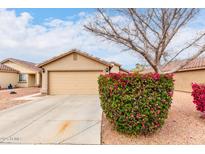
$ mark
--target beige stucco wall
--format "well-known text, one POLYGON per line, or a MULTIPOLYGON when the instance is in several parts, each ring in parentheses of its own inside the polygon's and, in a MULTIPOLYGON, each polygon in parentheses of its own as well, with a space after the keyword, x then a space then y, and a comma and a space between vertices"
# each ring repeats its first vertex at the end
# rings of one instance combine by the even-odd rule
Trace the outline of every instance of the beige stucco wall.
POLYGON ((28 82, 18 82, 17 85, 18 88, 24 88, 28 87, 28 82))
POLYGON ((185 91, 190 92, 192 91, 191 84, 192 83, 205 83, 205 70, 197 70, 193 71, 179 72, 178 72, 174 74, 175 84, 175 90, 185 91))
POLYGON ((18 82, 17 86, 20 87, 40 86, 41 78, 40 73, 36 73, 36 72, 30 69, 25 67, 9 61, 7 61, 3 64, 6 65, 17 70, 21 73, 27 74, 27 82, 18 82))
POLYGON ((28 87, 32 87, 36 85, 35 80, 35 74, 29 74, 28 77, 28 87))
POLYGON ((43 93, 47 93, 48 87, 48 71, 57 71, 61 70, 61 71, 65 70, 69 71, 68 70, 72 71, 73 70, 102 70, 104 74, 105 72, 105 71, 108 66, 106 66, 88 58, 78 54, 78 58, 77 60, 73 60, 73 54, 71 54, 55 61, 44 66, 43 65, 43 69, 46 71, 43 73, 42 74, 42 88, 41 92, 43 93))
POLYGON ((12 85, 14 88, 17 84, 18 80, 18 74, 16 73, 12 73, 0 72, 0 87, 3 88, 7 88, 9 84, 13 84, 12 85))
POLYGON ((35 86, 41 86, 41 73, 36 73, 35 84, 35 86))
POLYGON ((71 54, 67 56, 57 60, 58 61, 55 61, 43 67, 47 70, 97 70, 95 69, 104 70, 106 68, 105 65, 99 63, 93 60, 87 58, 78 54, 78 60, 73 60, 73 54, 71 54))
POLYGON ((113 66, 110 71, 110 73, 119 73, 120 71, 120 67, 116 65, 113 65, 113 66))

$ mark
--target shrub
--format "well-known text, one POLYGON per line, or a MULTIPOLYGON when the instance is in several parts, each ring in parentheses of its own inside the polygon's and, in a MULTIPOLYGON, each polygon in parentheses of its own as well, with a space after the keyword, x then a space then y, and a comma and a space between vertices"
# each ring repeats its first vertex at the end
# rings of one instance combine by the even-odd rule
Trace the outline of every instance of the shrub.
POLYGON ((192 86, 192 91, 193 89, 192 93, 193 99, 193 103, 196 104, 196 109, 199 111, 204 112, 205 110, 205 85, 203 84, 199 84, 193 83, 192 86))
POLYGON ((101 106, 108 120, 112 122, 117 130, 124 133, 137 135, 138 134, 147 134, 155 132, 159 128, 164 124, 164 122, 168 115, 168 111, 171 105, 174 85, 173 82, 173 74, 168 74, 162 75, 155 73, 142 75, 138 74, 114 74, 102 75, 98 78, 100 98, 101 102, 101 106))

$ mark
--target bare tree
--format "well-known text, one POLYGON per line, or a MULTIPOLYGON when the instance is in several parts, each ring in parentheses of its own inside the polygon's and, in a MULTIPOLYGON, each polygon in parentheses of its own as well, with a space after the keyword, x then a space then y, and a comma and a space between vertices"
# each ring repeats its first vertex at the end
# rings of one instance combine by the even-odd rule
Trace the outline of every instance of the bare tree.
POLYGON ((183 67, 191 61, 196 58, 200 55, 205 51, 205 39, 204 41, 205 32, 200 33, 195 37, 189 41, 183 44, 181 48, 174 51, 168 48, 170 44, 175 38, 176 34, 182 29, 189 24, 192 19, 194 19, 200 10, 198 9, 135 9, 132 8, 128 9, 98 9, 94 20, 85 25, 86 30, 93 33, 98 36, 102 37, 108 40, 124 46, 126 50, 130 50, 135 52, 141 55, 149 64, 153 68, 155 72, 162 73, 172 73, 183 67), (163 67, 168 65, 178 57, 181 53, 185 52, 190 49, 194 49, 195 52, 181 64, 172 70, 168 72, 163 72, 163 67), (116 12, 119 16, 114 16, 116 12))

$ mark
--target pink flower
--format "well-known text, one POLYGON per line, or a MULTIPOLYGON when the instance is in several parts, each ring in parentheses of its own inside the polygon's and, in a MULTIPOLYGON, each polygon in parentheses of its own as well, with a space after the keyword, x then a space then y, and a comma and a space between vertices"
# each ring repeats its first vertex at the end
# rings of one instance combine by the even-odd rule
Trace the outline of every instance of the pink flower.
POLYGON ((145 128, 144 122, 143 124, 142 122, 142 127, 145 128))
POLYGON ((168 94, 171 98, 173 95, 173 91, 169 91, 171 92, 168 92, 168 94))
POLYGON ((192 93, 193 99, 193 103, 196 104, 196 109, 199 111, 204 112, 205 110, 205 86, 204 84, 200 84, 192 83, 192 91, 193 89, 192 93))
POLYGON ((173 79, 174 74, 172 73, 168 74, 165 74, 165 77, 168 79, 173 79))
POLYGON ((129 116, 133 118, 135 116, 133 114, 129 114, 131 115, 129 116))
POLYGON ((155 80, 159 80, 160 78, 160 74, 156 73, 154 73, 153 75, 152 73, 152 78, 155 80))
POLYGON ((141 114, 137 113, 136 117, 139 118, 141 117, 141 114))

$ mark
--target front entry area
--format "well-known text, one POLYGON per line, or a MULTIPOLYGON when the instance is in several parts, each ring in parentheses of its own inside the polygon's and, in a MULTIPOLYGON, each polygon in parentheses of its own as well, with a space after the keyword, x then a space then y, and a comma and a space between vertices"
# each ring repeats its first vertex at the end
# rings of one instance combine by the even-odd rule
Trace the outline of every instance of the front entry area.
POLYGON ((98 94, 98 83, 97 81, 99 76, 101 72, 99 71, 63 71, 57 72, 53 71, 48 73, 48 90, 50 95, 93 95, 98 94))

